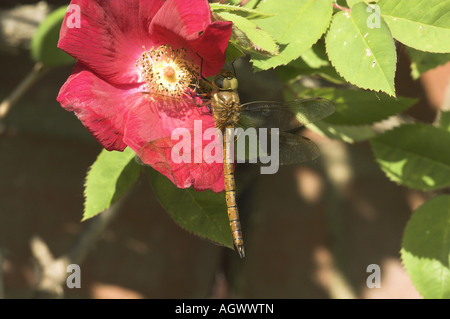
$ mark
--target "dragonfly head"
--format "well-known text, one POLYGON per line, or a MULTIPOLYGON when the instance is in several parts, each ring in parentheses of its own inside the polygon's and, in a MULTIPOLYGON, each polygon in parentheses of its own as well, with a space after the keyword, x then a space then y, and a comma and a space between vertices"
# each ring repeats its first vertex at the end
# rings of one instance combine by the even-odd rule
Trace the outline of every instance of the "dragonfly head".
POLYGON ((221 90, 228 91, 236 91, 238 87, 238 81, 234 74, 230 71, 226 70, 222 70, 215 78, 214 80, 214 84, 221 90))

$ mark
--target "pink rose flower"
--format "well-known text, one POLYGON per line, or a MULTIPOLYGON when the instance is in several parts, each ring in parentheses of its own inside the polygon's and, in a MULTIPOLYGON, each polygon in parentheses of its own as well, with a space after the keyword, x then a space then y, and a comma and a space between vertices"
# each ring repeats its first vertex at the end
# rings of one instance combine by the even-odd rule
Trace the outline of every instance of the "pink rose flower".
MULTIPOLYGON (((68 11, 62 26, 58 47, 78 60, 72 74, 60 90, 57 99, 66 110, 73 111, 76 115, 102 146, 109 150, 123 151, 127 146, 134 150, 141 160, 169 178, 176 186, 182 188, 193 187, 198 190, 210 189, 218 193, 224 189, 223 168, 221 163, 174 163, 171 155, 172 147, 179 141, 170 139, 174 128, 186 128, 192 133, 194 120, 200 120, 205 124, 202 131, 214 126, 212 116, 205 106, 199 106, 185 98, 183 103, 163 96, 189 98, 193 83, 199 75, 200 63, 202 62, 202 75, 206 77, 217 74, 223 66, 225 59, 225 52, 231 33, 232 22, 212 21, 210 9, 207 0, 73 0, 70 4, 79 6, 81 15, 79 29, 66 21, 73 18, 68 11)), ((210 141, 204 141, 198 147, 203 148, 210 141)))

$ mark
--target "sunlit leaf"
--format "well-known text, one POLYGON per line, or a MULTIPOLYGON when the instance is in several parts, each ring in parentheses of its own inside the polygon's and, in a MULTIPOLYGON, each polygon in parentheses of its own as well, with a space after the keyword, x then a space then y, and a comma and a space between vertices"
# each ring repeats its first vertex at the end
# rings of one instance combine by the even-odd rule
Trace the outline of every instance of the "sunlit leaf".
POLYGON ((333 139, 339 140, 350 144, 367 140, 377 135, 370 126, 366 125, 357 126, 353 125, 352 126, 342 125, 335 125, 328 123, 324 121, 320 121, 315 123, 307 125, 307 129, 308 128, 318 133, 333 139))
POLYGON ((363 2, 366 0, 348 0, 346 1, 349 7, 353 7, 356 3, 363 2))
POLYGON ((410 277, 412 282, 424 298, 439 299, 450 299, 450 195, 441 195, 428 201, 418 208, 413 214, 406 227, 403 237, 401 253, 403 263, 410 277))
POLYGON ((258 19, 267 18, 273 16, 273 14, 260 12, 260 11, 253 9, 240 6, 223 4, 217 3, 210 3, 211 11, 219 14, 226 13, 230 13, 235 14, 247 19, 258 19))
POLYGON ((354 5, 358 3, 363 2, 370 4, 374 4, 378 2, 380 0, 346 0, 347 3, 349 7, 353 7, 354 5))
POLYGON ((450 146, 450 132, 441 129, 430 125, 422 124, 412 124, 408 125, 403 125, 378 136, 370 141, 375 157, 385 174, 393 181, 405 186, 421 190, 432 190, 450 186, 450 146))
POLYGON ((223 21, 233 21, 233 27, 232 36, 230 40, 231 43, 247 52, 254 52, 263 55, 272 56, 278 54, 278 46, 269 33, 259 27, 252 21, 235 14, 225 12, 221 12, 216 15, 223 21))
POLYGON ((229 3, 235 5, 240 5, 244 7, 245 8, 255 8, 255 6, 262 0, 228 0, 229 3))
POLYGON ((378 3, 381 9, 381 15, 389 26, 394 38, 408 46, 418 50, 443 53, 450 52, 450 1, 434 0, 380 0, 378 3))
POLYGON ((135 154, 131 149, 127 148, 122 152, 115 151, 111 152, 103 150, 90 169, 88 173, 85 185, 85 208, 83 220, 89 219, 108 208, 122 196, 135 182, 138 178, 140 173, 140 166, 134 161, 135 154))
POLYGON ((331 19, 332 11, 332 3, 328 0, 283 0, 282 5, 276 0, 261 1, 256 10, 270 14, 275 14, 274 16, 264 19, 255 20, 256 24, 273 36, 275 40, 280 44, 280 54, 273 57, 258 56, 257 54, 252 54, 252 60, 254 67, 258 70, 265 70, 279 66, 284 65, 297 58, 316 43, 327 28, 331 19))
POLYGON ((395 46, 391 34, 387 25, 380 18, 379 27, 370 28, 368 20, 371 20, 371 13, 367 11, 367 6, 363 3, 358 3, 353 8, 351 12, 340 12, 334 15, 332 23, 326 37, 326 48, 330 60, 340 75, 348 81, 362 88, 377 91, 382 91, 395 97, 394 78, 397 60, 395 46))

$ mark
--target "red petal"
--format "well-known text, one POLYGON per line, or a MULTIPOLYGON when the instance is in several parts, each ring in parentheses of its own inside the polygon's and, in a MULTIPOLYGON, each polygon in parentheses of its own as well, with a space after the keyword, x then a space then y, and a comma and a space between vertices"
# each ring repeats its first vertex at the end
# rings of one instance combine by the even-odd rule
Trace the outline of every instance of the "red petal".
POLYGON ((197 39, 192 40, 188 42, 189 47, 203 59, 202 72, 204 77, 208 77, 217 74, 222 68, 225 62, 226 50, 231 35, 232 27, 232 22, 221 21, 217 21, 208 26, 204 33, 197 39))
POLYGON ((171 31, 175 34, 186 40, 197 38, 199 32, 203 32, 207 26, 211 23, 211 14, 209 5, 207 0, 168 0, 155 16, 152 22, 152 24, 171 31))
POLYGON ((220 21, 211 23, 211 15, 210 8, 206 0, 169 0, 154 17, 150 26, 151 37, 156 45, 170 44, 176 48, 183 47, 188 49, 191 58, 199 65, 202 58, 203 60, 203 76, 207 77, 218 73, 224 65, 226 48, 231 35, 232 23, 220 21))
POLYGON ((143 148, 141 148, 136 152, 143 162, 151 166, 162 174, 169 178, 178 188, 187 188, 192 187, 199 191, 210 189, 215 192, 220 192, 224 190, 224 176, 222 163, 183 163, 174 163, 171 159, 171 151, 176 142, 172 141, 170 137, 166 137, 149 143, 143 148))
POLYGON ((171 99, 166 100, 159 98, 154 101, 140 94, 134 94, 127 99, 127 105, 130 110, 127 121, 124 139, 125 143, 132 148, 144 163, 151 166, 169 178, 178 188, 187 188, 192 186, 198 190, 210 189, 216 192, 224 190, 223 167, 222 163, 206 163, 203 159, 202 163, 194 163, 194 157, 191 163, 175 163, 172 159, 172 147, 179 142, 178 138, 172 141, 171 136, 174 129, 184 128, 190 131, 192 151, 192 156, 197 151, 201 153, 205 145, 212 141, 204 141, 200 135, 202 141, 195 151, 194 144, 194 120, 202 121, 201 135, 206 128, 214 127, 214 120, 205 107, 196 106, 194 102, 187 100, 183 103, 171 99))
POLYGON ((150 1, 146 0, 72 0, 71 5, 77 5, 81 15, 80 28, 76 27, 77 10, 69 10, 62 25, 58 47, 62 49, 92 69, 100 76, 109 81, 117 84, 136 83, 140 77, 135 64, 143 51, 142 46, 151 48, 153 44, 150 38, 148 30, 151 21, 165 1, 159 0, 150 1))
POLYGON ((68 79, 59 92, 57 99, 64 108, 69 111, 73 111, 82 122, 100 143, 104 147, 108 150, 117 150, 121 151, 127 146, 123 141, 123 137, 125 118, 127 111, 124 102, 127 96, 141 90, 139 85, 112 85, 100 78, 82 64, 78 63, 73 73, 68 79))

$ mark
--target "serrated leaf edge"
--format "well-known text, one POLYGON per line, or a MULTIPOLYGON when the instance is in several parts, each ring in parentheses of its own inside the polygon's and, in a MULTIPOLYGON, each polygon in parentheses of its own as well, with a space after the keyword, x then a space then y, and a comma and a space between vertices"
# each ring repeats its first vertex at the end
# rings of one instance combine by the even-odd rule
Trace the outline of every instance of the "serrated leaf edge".
MULTIPOLYGON (((390 93, 382 90, 383 89, 375 89, 367 86, 363 86, 358 84, 351 81, 338 70, 338 69, 331 58, 330 60, 328 45, 328 41, 325 41, 325 46, 327 55, 329 60, 331 64, 339 75, 348 82, 360 88, 366 89, 375 92, 385 93, 389 95, 389 96, 396 97, 395 92, 395 74, 397 73, 394 73, 394 87, 390 88, 393 90, 393 94, 390 93)), ((327 28, 327 33, 326 38, 328 35, 328 33, 332 23, 332 20, 331 22, 328 29, 327 28)), ((333 16, 333 20, 335 15, 340 14, 346 14, 342 12, 339 12, 333 16)), ((364 40, 364 36, 360 33, 358 28, 357 28, 359 33, 364 40)), ((386 77, 386 73, 382 70, 384 75, 385 79, 386 77)), ((376 63, 376 64, 379 68, 380 63, 376 63)), ((391 86, 388 81, 387 80, 388 86, 391 86)), ((395 53, 397 59, 397 55, 395 51, 395 53)), ((390 33, 390 29, 388 28, 388 29, 390 33)), ((392 32, 391 35, 392 37, 392 32)))

